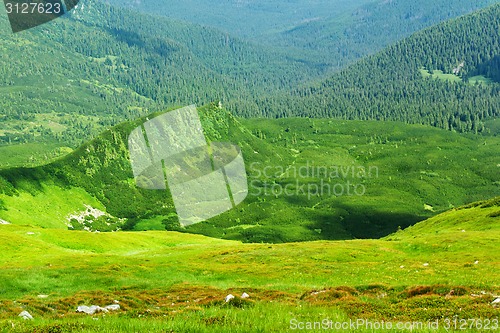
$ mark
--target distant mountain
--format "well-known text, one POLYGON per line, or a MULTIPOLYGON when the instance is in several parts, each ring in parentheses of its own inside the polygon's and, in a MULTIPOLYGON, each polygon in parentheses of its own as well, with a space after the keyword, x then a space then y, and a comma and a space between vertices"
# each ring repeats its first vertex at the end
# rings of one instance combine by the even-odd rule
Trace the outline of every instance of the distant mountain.
POLYGON ((297 0, 288 1, 278 0, 261 0, 245 1, 231 0, 227 1, 221 0, 187 0, 183 1, 163 0, 143 0, 139 1, 129 0, 106 0, 115 5, 131 8, 152 14, 156 14, 217 28, 226 32, 247 38, 253 38, 257 39, 272 33, 279 33, 306 22, 323 18, 348 14, 365 4, 369 3, 373 0, 354 0, 350 1, 328 0, 305 1, 297 0))
POLYGON ((421 31, 373 56, 368 57, 332 76, 320 84, 299 88, 289 94, 272 98, 267 97, 259 103, 259 108, 267 116, 307 116, 367 120, 393 120, 416 124, 424 124, 461 132, 489 133, 494 134, 495 127, 489 128, 487 124, 489 120, 500 117, 500 82, 498 81, 500 49, 500 41, 498 37, 498 28, 500 24, 500 5, 494 5, 483 10, 438 25, 421 31))
POLYGON ((138 1, 126 0, 108 0, 113 4, 132 8, 148 13, 152 13, 214 27, 230 33, 270 45, 288 54, 326 69, 338 69, 364 56, 372 54, 413 33, 427 27, 477 10, 498 2, 498 0, 424 0, 420 1, 404 0, 357 0, 353 1, 335 0, 303 1, 258 0, 254 1, 228 1, 218 0, 214 1, 202 0, 197 1, 147 0, 138 1))
MULTIPOLYGON (((435 28, 399 44, 371 60, 365 60, 332 78, 320 86, 302 89, 326 70, 312 59, 305 61, 303 56, 288 55, 271 47, 259 46, 213 29, 160 17, 154 17, 88 0, 82 2, 70 15, 34 29, 16 34, 11 34, 6 15, 0 15, 0 39, 4 55, 0 60, 0 101, 1 113, 0 144, 12 144, 38 141, 75 146, 106 128, 125 119, 132 119, 172 105, 203 104, 219 100, 234 114, 246 117, 304 115, 353 119, 384 119, 426 124, 463 131, 483 132, 483 127, 490 128, 486 120, 496 114, 496 86, 470 87, 429 80, 421 82, 420 67, 443 70, 448 73, 465 61, 460 75, 465 79, 479 77, 483 82, 499 80, 498 60, 495 55, 498 42, 492 20, 488 30, 482 31, 482 27, 470 22, 474 35, 467 32, 470 27, 464 27, 460 36, 456 35, 455 23, 445 24, 450 29, 435 28), (489 47, 464 49, 459 47, 477 42, 489 47), (457 96, 464 96, 466 103, 456 103, 457 96), (418 41, 418 37, 426 34, 432 38, 418 41), (448 45, 453 38, 459 38, 459 43, 448 45), (476 115, 472 110, 482 110, 476 115), (424 111, 421 102, 426 104, 424 111)), ((385 6, 399 10, 404 7, 388 2, 385 6)), ((486 20, 485 14, 470 17, 486 20)), ((467 25, 465 18, 457 21, 467 25)), ((452 8, 470 8, 458 6, 452 8)))
POLYGON ((288 89, 315 76, 318 70, 302 62, 282 56, 267 48, 257 46, 212 29, 159 17, 153 17, 106 5, 98 1, 82 1, 69 15, 28 31, 12 35, 3 7, 0 11, 0 43, 3 55, 0 60, 0 100, 1 116, 0 143, 19 143, 45 140, 62 142, 73 146, 110 125, 162 109, 167 105, 202 104, 220 100, 235 113, 249 114, 247 104, 263 94, 288 89))

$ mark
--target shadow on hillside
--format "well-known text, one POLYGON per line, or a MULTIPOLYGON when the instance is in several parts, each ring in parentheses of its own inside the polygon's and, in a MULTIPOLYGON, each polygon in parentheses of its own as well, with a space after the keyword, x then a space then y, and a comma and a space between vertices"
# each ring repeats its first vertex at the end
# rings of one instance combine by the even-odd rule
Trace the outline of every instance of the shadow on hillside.
POLYGON ((0 193, 6 194, 12 196, 20 190, 30 193, 31 195, 35 195, 44 191, 43 185, 50 177, 39 167, 29 168, 22 167, 18 168, 15 168, 0 170, 0 193))
POLYGON ((497 83, 500 83, 500 56, 497 55, 489 60, 482 63, 477 66, 478 67, 467 76, 471 77, 481 75, 497 83))
MULTIPOLYGON (((354 238, 367 239, 376 239, 384 237, 393 233, 400 229, 404 229, 430 217, 426 216, 415 215, 410 213, 394 212, 379 210, 373 207, 355 207, 341 204, 337 206, 347 213, 341 217, 341 226, 354 238)), ((317 221, 321 225, 325 221, 317 221)))
MULTIPOLYGON (((425 214, 419 215, 403 212, 395 212, 386 207, 382 208, 375 206, 357 204, 353 205, 339 202, 332 202, 327 205, 314 210, 303 211, 300 217, 313 222, 312 229, 321 230, 321 239, 333 240, 353 238, 368 239, 376 239, 384 237, 393 233, 400 229, 404 229, 428 218, 433 214, 425 214)), ((290 205, 297 204, 292 197, 288 199, 290 205)))

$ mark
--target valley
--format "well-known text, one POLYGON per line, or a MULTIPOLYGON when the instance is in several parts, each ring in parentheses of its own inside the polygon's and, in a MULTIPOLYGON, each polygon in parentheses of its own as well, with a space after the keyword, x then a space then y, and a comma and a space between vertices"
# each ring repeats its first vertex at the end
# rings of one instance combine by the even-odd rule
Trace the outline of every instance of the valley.
POLYGON ((268 1, 110 1, 83 0, 67 15, 29 30, 12 34, 4 6, 0 6, 0 291, 0 332, 284 332, 288 331, 407 332, 494 331, 499 328, 500 146, 500 5, 497 0, 442 0, 268 1), (227 192, 228 211, 183 228, 177 200, 207 192, 207 198, 191 203, 190 210, 222 202, 218 191, 227 192), (218 142, 239 146, 243 160, 237 180, 245 178, 249 190, 245 199, 235 206, 234 169, 224 164, 234 151, 215 152, 218 142), (168 112, 195 103, 198 111, 178 127, 189 129, 182 133, 155 126, 154 118, 168 119, 168 112), (173 152, 192 142, 203 142, 175 163, 164 157, 153 166, 153 152, 167 142, 174 142, 173 152), (220 171, 221 188, 186 184, 206 171, 220 171), (175 165, 182 186, 172 187, 167 166, 175 165), (138 162, 142 173, 134 179, 138 162), (168 141, 184 135, 184 141, 168 141))
POLYGON ((109 0, 115 5, 211 27, 255 42, 262 45, 269 45, 287 55, 322 68, 322 73, 330 74, 366 56, 376 53, 399 40, 409 36, 413 33, 444 21, 464 15, 499 2, 495 0, 477 0, 472 2, 464 0, 427 0, 416 3, 408 0, 390 1, 359 0, 351 1, 290 1, 286 2, 276 1, 197 1, 195 6, 193 1, 176 2, 172 1, 143 0, 139 3, 135 1, 109 0))

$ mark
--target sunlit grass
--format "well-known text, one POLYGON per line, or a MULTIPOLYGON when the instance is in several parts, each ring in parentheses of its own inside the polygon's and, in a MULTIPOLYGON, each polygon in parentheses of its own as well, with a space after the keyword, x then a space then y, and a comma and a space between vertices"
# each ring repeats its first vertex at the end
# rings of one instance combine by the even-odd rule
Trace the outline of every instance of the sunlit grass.
POLYGON ((34 325, 47 328, 59 326, 64 333, 76 328, 80 331, 115 332, 135 330, 152 331, 247 332, 288 330, 291 320, 315 321, 325 319, 344 321, 354 318, 370 318, 374 320, 428 320, 460 314, 488 318, 496 313, 491 303, 494 294, 499 292, 498 256, 500 231, 498 199, 469 208, 450 211, 380 240, 325 241, 282 244, 247 244, 173 232, 138 232, 92 233, 9 225, 0 226, 0 250, 3 254, 0 275, 0 315, 4 331, 13 327, 19 331, 29 331, 34 325), (88 304, 106 305, 118 299, 123 309, 116 314, 97 315, 92 319, 73 313, 77 305, 88 304), (242 303, 224 303, 224 296, 231 293, 237 296, 245 292, 252 296, 242 303), (37 318, 29 324, 14 319, 22 309, 26 309, 37 318), (470 296, 487 292, 479 298, 470 296), (425 305, 430 312, 420 311, 425 305), (49 295, 41 299, 37 295, 49 295))

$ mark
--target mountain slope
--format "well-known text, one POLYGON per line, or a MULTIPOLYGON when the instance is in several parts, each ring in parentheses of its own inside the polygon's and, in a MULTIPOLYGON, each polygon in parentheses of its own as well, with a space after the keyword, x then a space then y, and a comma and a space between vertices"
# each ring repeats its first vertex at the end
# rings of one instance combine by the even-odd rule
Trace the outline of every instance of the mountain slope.
POLYGON ((467 137, 433 128, 394 123, 295 119, 276 120, 258 119, 237 119, 214 103, 199 109, 207 139, 238 144, 242 150, 248 176, 249 194, 246 200, 236 208, 208 221, 180 229, 169 192, 139 189, 135 185, 129 159, 127 141, 130 131, 143 122, 143 118, 114 127, 60 160, 35 168, 17 168, 0 170, 0 219, 17 224, 29 224, 49 227, 81 229, 85 227, 104 231, 119 228, 130 230, 175 230, 249 242, 282 242, 325 239, 369 238, 386 236, 400 227, 404 228, 436 213, 465 203, 498 195, 499 189, 497 150, 500 138, 467 137), (109 214, 102 218, 90 212, 96 209, 109 214), (87 215, 90 223, 82 224, 87 215))
POLYGON ((74 146, 114 124, 127 119, 132 119, 162 109, 167 105, 201 104, 222 100, 234 113, 249 114, 254 112, 246 106, 259 95, 289 88, 305 80, 317 70, 299 61, 278 55, 271 50, 259 47, 215 30, 158 17, 152 17, 105 5, 98 1, 82 1, 80 5, 67 16, 31 30, 16 34, 10 32, 4 8, 0 8, 0 42, 3 56, 0 60, 0 101, 1 113, 0 143, 47 142, 59 141, 64 144, 74 146))
POLYGON ((334 67, 343 67, 364 56, 372 54, 420 30, 450 19, 470 13, 498 2, 497 0, 470 1, 462 0, 430 0, 420 1, 401 0, 397 1, 369 1, 359 6, 351 12, 347 12, 342 15, 323 15, 276 35, 269 36, 270 42, 283 46, 287 45, 297 49, 303 49, 308 51, 312 54, 320 55, 334 67))
POLYGON ((259 43, 271 45, 290 55, 329 69, 339 69, 356 60, 380 50, 413 33, 427 27, 477 10, 498 2, 498 0, 428 0, 415 2, 410 0, 386 1, 378 0, 334 1, 323 0, 310 2, 298 1, 205 1, 164 1, 152 0, 134 1, 110 0, 118 6, 125 6, 149 13, 153 13, 214 27, 230 33, 252 39, 259 43))
POLYGON ((328 79, 320 84, 298 89, 285 96, 267 97, 259 103, 264 115, 281 116, 308 116, 368 120, 394 120, 416 124, 424 124, 464 132, 489 132, 484 127, 487 120, 500 117, 500 84, 495 82, 472 84, 472 76, 479 74, 496 73, 498 64, 495 60, 500 54, 500 43, 498 37, 500 5, 495 5, 483 10, 439 25, 417 33, 378 54, 362 60, 328 79), (428 71, 436 71, 435 75, 430 76, 428 71), (460 74, 453 75, 454 70, 460 74))
MULTIPOLYGON (((167 105, 205 104, 219 99, 235 114, 246 117, 304 115, 350 119, 383 119, 426 124, 463 131, 483 132, 483 128, 494 130, 494 123, 489 126, 488 119, 497 115, 497 85, 474 87, 429 80, 420 81, 422 68, 450 71, 464 61, 463 79, 471 82, 481 75, 496 80, 498 72, 495 8, 421 33, 369 60, 365 60, 318 86, 296 89, 290 94, 283 92, 319 74, 316 65, 246 42, 211 29, 165 19, 146 16, 87 0, 70 16, 16 35, 9 33, 6 15, 0 15, 2 58, 0 62, 0 101, 1 113, 0 144, 39 142, 52 148, 54 144, 73 147, 104 129, 125 119, 132 119, 162 109, 167 105), (472 37, 483 47, 478 52, 468 46, 472 37), (457 42, 450 46, 446 41, 456 38, 457 42), (462 33, 454 37, 455 30, 462 33), (438 45, 431 50, 428 45, 438 45)), ((40 157, 26 150, 26 161, 40 157)), ((46 156, 60 154, 50 148, 46 156)))

